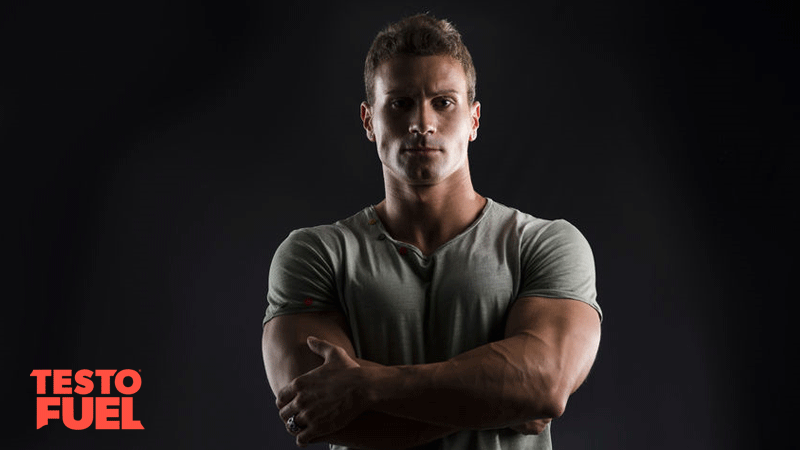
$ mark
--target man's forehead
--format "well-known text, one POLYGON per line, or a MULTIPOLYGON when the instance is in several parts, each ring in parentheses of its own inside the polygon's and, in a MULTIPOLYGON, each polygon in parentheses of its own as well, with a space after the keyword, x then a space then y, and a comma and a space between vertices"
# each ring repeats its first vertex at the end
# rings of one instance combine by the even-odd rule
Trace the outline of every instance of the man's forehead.
POLYGON ((397 56, 383 62, 378 66, 375 79, 376 93, 381 94, 386 94, 423 89, 430 91, 466 94, 467 88, 466 75, 460 61, 447 55, 434 55, 432 56, 397 56))

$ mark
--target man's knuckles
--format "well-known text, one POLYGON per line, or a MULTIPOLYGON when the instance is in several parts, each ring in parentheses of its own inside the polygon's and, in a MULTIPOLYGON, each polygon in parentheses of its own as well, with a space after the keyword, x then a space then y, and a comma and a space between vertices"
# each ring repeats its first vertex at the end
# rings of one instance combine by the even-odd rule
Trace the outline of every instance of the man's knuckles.
POLYGON ((304 410, 312 406, 316 403, 315 398, 312 398, 312 396, 301 391, 295 398, 294 402, 297 408, 304 410))

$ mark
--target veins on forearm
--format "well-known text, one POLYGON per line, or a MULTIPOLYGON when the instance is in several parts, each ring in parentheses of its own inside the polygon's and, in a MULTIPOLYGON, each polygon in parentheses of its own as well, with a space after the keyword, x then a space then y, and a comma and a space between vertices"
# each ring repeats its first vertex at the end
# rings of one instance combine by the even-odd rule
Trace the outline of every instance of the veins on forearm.
POLYGON ((553 367, 547 366, 540 355, 548 354, 541 347, 544 343, 531 336, 522 334, 476 348, 443 363, 377 368, 371 374, 375 383, 372 387, 375 405, 371 408, 390 414, 440 425, 479 429, 507 427, 534 419, 559 416, 558 408, 554 406, 552 390, 554 383, 553 367))

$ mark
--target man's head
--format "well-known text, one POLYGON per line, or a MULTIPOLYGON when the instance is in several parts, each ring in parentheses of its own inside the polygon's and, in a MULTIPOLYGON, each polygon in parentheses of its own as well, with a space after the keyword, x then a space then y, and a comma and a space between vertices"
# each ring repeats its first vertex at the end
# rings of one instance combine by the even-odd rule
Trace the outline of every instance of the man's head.
POLYGON ((460 63, 466 75, 467 83, 468 100, 471 104, 475 100, 476 86, 476 74, 470 53, 462 42, 460 34, 451 23, 445 20, 439 20, 427 14, 419 14, 401 20, 388 26, 377 35, 372 44, 366 57, 364 75, 367 103, 373 104, 375 99, 375 78, 376 72, 381 63, 398 56, 419 56, 446 55, 451 57, 460 63))
POLYGON ((369 100, 361 103, 361 117, 367 138, 376 143, 379 157, 383 165, 385 181, 405 185, 434 185, 445 181, 468 180, 469 174, 467 151, 468 143, 476 139, 480 115, 480 104, 474 100, 474 70, 469 54, 461 42, 459 35, 449 23, 424 15, 417 15, 391 25, 377 36, 368 57, 365 74, 369 100))

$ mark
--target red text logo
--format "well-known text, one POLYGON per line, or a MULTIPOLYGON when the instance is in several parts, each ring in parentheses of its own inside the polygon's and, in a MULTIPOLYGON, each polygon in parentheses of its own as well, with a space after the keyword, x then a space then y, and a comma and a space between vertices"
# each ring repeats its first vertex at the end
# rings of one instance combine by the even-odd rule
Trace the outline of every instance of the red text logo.
POLYGON ((37 430, 47 425, 51 419, 62 421, 66 427, 75 430, 85 430, 94 424, 94 429, 144 429, 140 421, 133 419, 133 400, 132 395, 139 391, 142 381, 139 373, 131 369, 117 370, 89 370, 83 369, 76 372, 73 379, 72 370, 33 370, 31 376, 36 377, 37 409, 37 430), (99 384, 99 395, 110 395, 112 382, 120 396, 87 396, 97 393, 97 384, 99 384), (80 418, 76 417, 75 404, 78 399, 81 403, 81 411, 80 418), (52 392, 47 392, 47 380, 52 376, 52 392))

